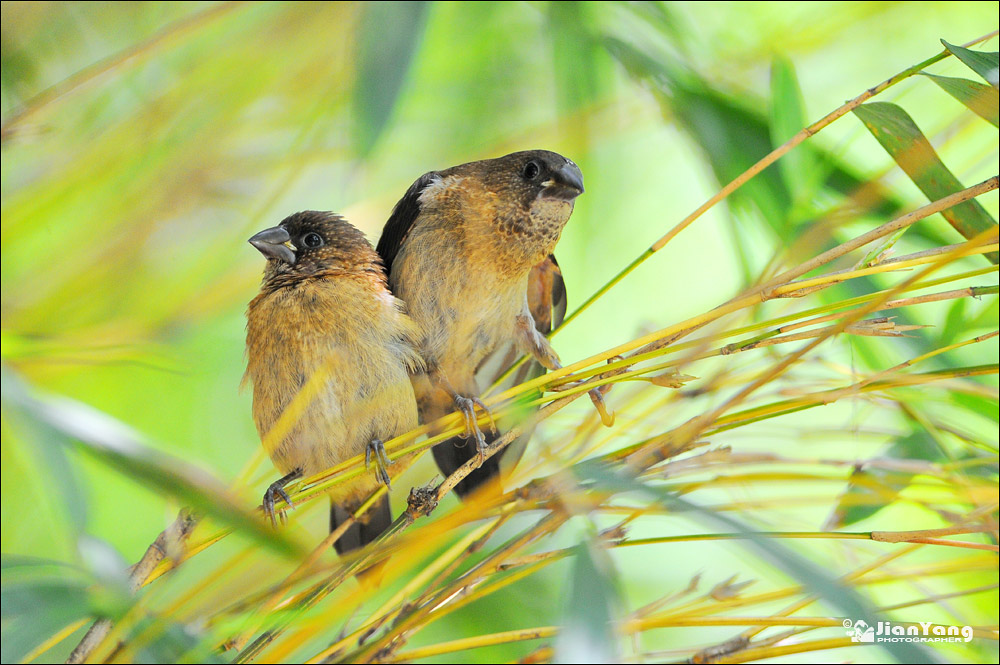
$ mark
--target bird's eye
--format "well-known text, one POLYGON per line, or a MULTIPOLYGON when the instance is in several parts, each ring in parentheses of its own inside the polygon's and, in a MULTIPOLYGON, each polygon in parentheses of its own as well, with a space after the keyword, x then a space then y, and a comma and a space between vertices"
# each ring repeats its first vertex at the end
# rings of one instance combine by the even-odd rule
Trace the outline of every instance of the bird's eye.
POLYGON ((534 179, 540 173, 540 168, 538 164, 534 161, 530 161, 524 166, 522 174, 524 178, 528 180, 534 179))
POLYGON ((303 236, 302 241, 304 247, 312 249, 320 247, 324 244, 323 238, 318 233, 310 232, 303 236))

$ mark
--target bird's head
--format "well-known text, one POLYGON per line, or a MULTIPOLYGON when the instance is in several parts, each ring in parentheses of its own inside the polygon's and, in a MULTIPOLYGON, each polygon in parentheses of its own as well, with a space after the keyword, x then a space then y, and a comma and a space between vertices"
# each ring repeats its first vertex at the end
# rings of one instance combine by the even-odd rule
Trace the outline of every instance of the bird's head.
POLYGON ((249 242, 269 260, 264 280, 277 276, 303 277, 332 272, 368 272, 378 267, 377 256, 362 233, 340 216, 330 212, 304 211, 285 218, 278 226, 263 230, 250 238, 249 242))
POLYGON ((570 203, 584 191, 583 178, 580 168, 571 160, 557 153, 544 150, 532 150, 513 153, 497 158, 475 163, 481 171, 480 175, 487 189, 506 196, 513 195, 524 208, 530 208, 535 201, 541 199, 554 199, 570 203))

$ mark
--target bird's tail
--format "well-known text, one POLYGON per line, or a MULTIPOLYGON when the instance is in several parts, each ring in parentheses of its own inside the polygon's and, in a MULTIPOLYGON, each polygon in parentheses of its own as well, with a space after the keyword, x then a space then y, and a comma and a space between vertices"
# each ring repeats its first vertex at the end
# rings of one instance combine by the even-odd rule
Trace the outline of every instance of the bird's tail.
MULTIPOLYGON (((348 528, 345 533, 334 545, 337 552, 342 555, 363 547, 376 539, 390 526, 392 519, 388 494, 386 494, 369 509, 365 516, 366 521, 360 520, 348 528)), ((332 532, 350 518, 354 511, 348 506, 331 502, 330 519, 330 531, 332 532)))
MULTIPOLYGON (((368 510, 362 519, 348 527, 345 533, 335 542, 334 546, 339 555, 343 555, 361 548, 377 539, 391 524, 392 518, 388 494, 385 494, 368 510)), ((330 529, 331 533, 350 518, 357 507, 336 503, 331 500, 330 517, 330 529)), ((380 584, 385 563, 384 561, 358 572, 358 579, 362 584, 378 586, 380 584)))

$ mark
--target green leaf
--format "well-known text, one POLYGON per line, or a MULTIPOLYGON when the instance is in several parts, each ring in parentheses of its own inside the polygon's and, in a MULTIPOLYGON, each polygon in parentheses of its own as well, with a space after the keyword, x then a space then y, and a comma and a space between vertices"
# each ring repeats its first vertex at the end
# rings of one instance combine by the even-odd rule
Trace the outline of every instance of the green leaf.
POLYGON ((909 227, 905 227, 890 235, 890 236, 867 252, 858 265, 862 267, 869 267, 873 265, 878 261, 882 255, 892 249, 909 227))
POLYGON ((958 336, 968 329, 966 323, 966 311, 968 303, 968 298, 957 298, 949 308, 945 319, 945 323, 941 330, 939 339, 942 346, 950 344, 957 340, 958 336))
POLYGON ((263 546, 285 556, 296 557, 304 554, 305 550, 283 534, 266 526, 263 521, 252 517, 231 500, 215 480, 199 469, 159 452, 145 444, 140 436, 125 424, 87 405, 67 398, 33 395, 18 377, 4 367, 3 376, 4 391, 3 396, 4 406, 18 412, 29 419, 49 437, 67 447, 74 445, 111 467, 148 487, 154 487, 176 498, 200 513, 209 515, 253 539, 263 546))
POLYGON ((394 2, 376 1, 365 3, 358 37, 356 58, 357 66, 357 88, 353 97, 357 129, 355 133, 356 149, 361 156, 367 156, 376 144, 389 121, 405 82, 424 30, 429 2, 394 2))
MULTIPOLYGON (((772 145, 769 128, 763 117, 745 108, 739 101, 712 89, 708 83, 692 72, 679 70, 668 63, 658 62, 628 44, 609 36, 605 41, 606 48, 633 74, 649 81, 660 93, 664 108, 692 137, 703 150, 719 183, 724 184, 734 179, 770 152, 772 145)), ((731 195, 733 205, 757 209, 776 234, 784 237, 790 233, 788 214, 793 199, 776 166, 770 166, 731 195)))
POLYGON ((38 467, 46 470, 52 481, 50 485, 55 493, 62 501, 62 506, 76 537, 84 531, 87 521, 87 501, 76 470, 67 456, 67 450, 62 441, 62 437, 54 433, 51 429, 39 425, 35 420, 16 411, 4 409, 4 416, 17 432, 16 436, 34 444, 26 446, 37 459, 38 467))
POLYGON ((836 530, 856 523, 872 516, 897 499, 900 492, 910 485, 914 474, 887 470, 879 467, 862 467, 854 469, 849 479, 847 488, 839 498, 838 503, 823 525, 824 530, 836 530))
POLYGON ((563 626, 556 640, 554 663, 612 663, 621 661, 621 652, 615 622, 619 617, 621 605, 620 588, 617 572, 608 553, 594 537, 576 545, 573 568, 571 574, 569 599, 563 626))
MULTIPOLYGON (((607 37, 602 41, 609 53, 617 59, 632 77, 647 84, 660 95, 668 119, 677 121, 704 150, 718 181, 724 185, 771 151, 775 146, 768 120, 764 115, 731 99, 691 72, 680 70, 666 61, 661 61, 633 45, 612 37, 607 37)), ((734 205, 757 207, 775 232, 786 239, 792 237, 789 232, 811 224, 815 219, 815 211, 804 210, 800 217, 788 211, 793 198, 781 169, 785 160, 802 150, 816 156, 804 158, 816 165, 816 177, 821 177, 825 186, 843 196, 855 199, 862 190, 865 194, 863 204, 870 213, 879 217, 894 217, 906 209, 904 203, 889 189, 855 173, 854 169, 835 155, 807 144, 799 147, 747 183, 731 197, 734 205)), ((907 233, 937 244, 948 244, 940 230, 928 225, 918 225, 907 233)), ((783 132, 788 132, 792 120, 783 120, 783 132)))
POLYGON ((976 416, 982 416, 990 419, 996 423, 1000 423, 1000 408, 996 399, 991 399, 986 397, 965 392, 954 391, 950 391, 950 397, 952 402, 976 416))
MULTIPOLYGON (((854 112, 876 139, 917 186, 933 202, 965 188, 944 164, 922 132, 909 115, 897 105, 883 102, 873 102, 857 107, 854 112)), ((970 200, 945 210, 941 213, 967 240, 998 225, 978 201, 970 200)), ((993 263, 998 263, 998 253, 993 252, 985 256, 993 263)))
POLYGON ((1000 52, 988 52, 974 51, 958 46, 950 44, 946 40, 941 40, 943 45, 954 55, 993 86, 998 87, 998 68, 1000 68, 1000 52))
MULTIPOLYGON (((2 624, 2 662, 19 662, 31 651, 64 627, 77 620, 97 616, 117 620, 132 607, 134 600, 121 585, 104 586, 100 581, 85 577, 79 570, 54 561, 3 556, 3 587, 0 593, 2 624)), ((199 635, 187 627, 170 620, 145 618, 124 638, 137 652, 136 662, 162 663, 181 662, 181 656, 195 654, 197 659, 188 658, 186 662, 222 662, 213 652, 213 645, 203 645, 199 635)))
MULTIPOLYGON (((602 50, 595 48, 592 25, 597 21, 592 16, 593 11, 600 8, 590 3, 572 2, 551 2, 547 8, 547 17, 550 28, 548 32, 552 41, 553 69, 555 76, 556 95, 560 114, 571 114, 595 104, 608 93, 608 58, 602 50)), ((586 123, 579 123, 580 132, 586 130, 586 123)))
MULTIPOLYGON (((794 136, 808 124, 805 111, 803 98, 794 67, 790 61, 782 57, 777 57, 772 61, 771 74, 770 135, 772 143, 775 147, 782 145, 794 136)), ((818 163, 815 154, 809 145, 800 145, 777 162, 786 186, 793 192, 796 202, 810 197, 821 182, 821 175, 817 170, 818 163)))
POLYGON ((139 622, 132 633, 141 639, 138 645, 136 661, 142 663, 196 663, 209 664, 230 662, 221 657, 215 645, 207 644, 200 633, 188 626, 164 619, 154 619, 148 618, 139 622))
MULTIPOLYGON (((877 467, 861 465, 852 471, 847 487, 840 497, 837 505, 824 525, 824 530, 835 530, 867 519, 895 501, 900 493, 909 486, 916 474, 877 467)), ((882 457, 896 460, 918 459, 932 462, 945 461, 936 443, 926 431, 920 430, 898 439, 882 457)))
POLYGON ((1000 127, 1000 91, 994 87, 966 79, 940 76, 921 72, 924 76, 928 77, 946 92, 982 118, 994 125, 1000 127))
POLYGON ((68 580, 51 580, 23 583, 5 583, 0 593, 0 604, 2 608, 2 621, 0 625, 0 659, 5 663, 21 662, 27 654, 55 633, 71 623, 91 615, 91 606, 86 588, 82 584, 68 580))
POLYGON ((132 598, 118 588, 106 588, 78 568, 59 562, 44 559, 3 555, 2 560, 2 577, 0 581, 0 643, 0 658, 4 663, 19 662, 33 649, 72 622, 98 614, 117 617, 131 607, 132 598))
MULTIPOLYGON (((585 483, 621 492, 640 492, 655 498, 671 511, 679 514, 694 513, 697 524, 703 528, 707 524, 719 525, 726 530, 743 534, 751 548, 764 560, 771 563, 838 610, 847 618, 863 618, 872 626, 879 615, 873 605, 853 589, 843 585, 828 573, 775 539, 762 537, 746 524, 727 515, 703 508, 668 490, 613 469, 603 462, 588 460, 575 466, 576 475, 585 483)), ((881 645, 902 663, 935 662, 927 650, 919 645, 906 643, 881 645)))
MULTIPOLYGON (((968 330, 974 330, 995 327, 1000 314, 1000 300, 993 298, 986 306, 981 308, 977 315, 972 318, 968 321, 968 330)), ((996 293, 997 286, 992 286, 993 292, 996 293)))
POLYGON ((678 48, 683 49, 687 43, 692 40, 692 34, 687 21, 679 9, 666 3, 652 0, 636 0, 625 3, 621 3, 623 8, 629 10, 663 35, 666 41, 678 48))

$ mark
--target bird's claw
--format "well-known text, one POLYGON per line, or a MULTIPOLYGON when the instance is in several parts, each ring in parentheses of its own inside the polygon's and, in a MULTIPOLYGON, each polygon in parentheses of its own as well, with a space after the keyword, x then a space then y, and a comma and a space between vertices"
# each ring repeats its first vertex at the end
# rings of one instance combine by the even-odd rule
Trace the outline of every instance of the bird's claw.
POLYGON ((382 441, 376 438, 371 440, 366 446, 365 455, 365 465, 366 469, 370 468, 372 458, 374 457, 375 461, 375 474, 377 479, 388 488, 391 489, 390 479, 386 468, 394 462, 388 456, 382 441))
POLYGON ((463 415, 466 425, 466 430, 462 438, 474 437, 476 443, 480 466, 485 460, 485 450, 487 446, 484 436, 479 426, 474 407, 479 406, 487 416, 490 422, 491 429, 494 434, 498 433, 497 427, 490 410, 479 397, 464 397, 456 394, 454 400, 458 409, 463 415))
POLYGON ((284 489, 285 485, 302 476, 301 470, 296 470, 271 484, 265 492, 262 503, 264 513, 271 523, 273 527, 276 527, 279 520, 282 524, 286 523, 286 508, 276 508, 276 503, 279 498, 285 502, 287 509, 291 509, 295 507, 293 502, 288 494, 284 489))

